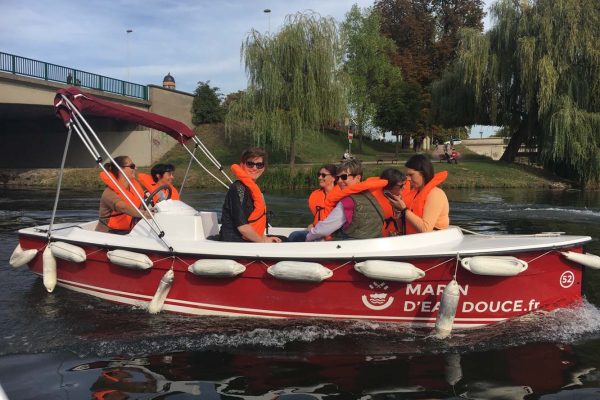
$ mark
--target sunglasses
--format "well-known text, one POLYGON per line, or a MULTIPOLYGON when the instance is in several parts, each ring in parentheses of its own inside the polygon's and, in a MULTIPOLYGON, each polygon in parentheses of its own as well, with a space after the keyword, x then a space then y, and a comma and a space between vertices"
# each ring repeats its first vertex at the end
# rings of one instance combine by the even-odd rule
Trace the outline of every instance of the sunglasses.
POLYGON ((355 177, 359 174, 340 174, 342 175, 337 175, 337 178, 342 179, 340 180, 345 181, 347 180, 349 176, 354 177, 355 177))
POLYGON ((255 167, 258 169, 262 169, 265 167, 265 163, 263 162, 258 162, 246 161, 245 164, 248 168, 252 168, 255 167))
POLYGON ((132 163, 128 165, 121 166, 121 168, 127 168, 136 169, 136 165, 133 163, 132 163))
POLYGON ((327 176, 332 176, 332 174, 321 173, 317 173, 317 177, 320 178, 325 178, 327 176))

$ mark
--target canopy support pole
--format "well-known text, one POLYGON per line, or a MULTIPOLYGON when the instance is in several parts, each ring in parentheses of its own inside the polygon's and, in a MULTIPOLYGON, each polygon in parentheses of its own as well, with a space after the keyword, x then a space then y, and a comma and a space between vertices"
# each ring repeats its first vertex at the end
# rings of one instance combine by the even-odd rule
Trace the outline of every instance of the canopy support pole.
POLYGON ((66 163, 66 158, 68 151, 69 146, 72 133, 72 126, 70 123, 67 136, 65 146, 63 153, 59 175, 56 194, 52 213, 49 226, 47 233, 47 237, 50 242, 50 240, 52 235, 52 231, 57 210, 58 203, 61 189, 65 163, 66 163))
MULTIPOLYGON (((94 131, 83 117, 79 111, 69 100, 65 95, 61 96, 72 112, 72 120, 74 120, 77 126, 73 126, 75 130, 92 156, 96 158, 96 162, 99 166, 106 174, 126 200, 133 208, 138 209, 130 198, 126 195, 124 191, 116 181, 113 175, 107 171, 102 162, 102 157, 92 141, 93 138, 98 145, 106 155, 109 160, 113 163, 124 177, 130 186, 133 186, 132 181, 125 175, 123 170, 114 160, 108 151, 104 146, 94 131), (87 132, 82 125, 82 122, 87 128, 87 132), (92 138, 88 136, 91 134, 92 138)), ((139 215, 148 225, 166 247, 173 252, 173 247, 168 244, 164 238, 164 231, 154 219, 147 219, 138 208, 139 215)), ((133 191, 138 198, 146 211, 151 215, 151 210, 137 191, 133 191)))
MULTIPOLYGON (((183 192, 183 190, 189 173, 192 163, 193 159, 191 156, 184 176, 184 177, 182 181, 181 186, 179 190, 180 196, 183 192)), ((194 154, 198 146, 195 146, 193 151, 192 154, 194 154)))
POLYGON ((189 149, 185 144, 182 144, 183 147, 198 164, 199 166, 203 168, 206 173, 207 173, 220 183, 226 188, 229 188, 229 185, 226 184, 218 178, 205 167, 196 157, 189 149))
POLYGON ((230 184, 233 183, 232 179, 225 173, 222 166, 214 156, 202 142, 196 135, 192 139, 205 155, 223 174, 226 177, 230 184))

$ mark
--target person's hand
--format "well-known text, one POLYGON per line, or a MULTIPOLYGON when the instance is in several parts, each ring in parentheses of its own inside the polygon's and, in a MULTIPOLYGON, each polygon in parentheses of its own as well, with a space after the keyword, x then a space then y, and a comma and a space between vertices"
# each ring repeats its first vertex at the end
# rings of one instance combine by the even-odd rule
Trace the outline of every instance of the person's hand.
POLYGON ((150 213, 146 210, 145 209, 141 211, 142 214, 145 218, 150 219, 152 218, 152 213, 150 213))
POLYGON ((309 224, 307 228, 308 232, 309 231, 315 226, 313 224, 309 224))
POLYGON ((269 236, 264 236, 263 238, 263 242, 266 243, 280 243, 281 241, 281 239, 277 237, 269 236))
POLYGON ((402 210, 406 208, 406 204, 403 200, 401 195, 393 195, 389 197, 388 198, 388 199, 394 208, 398 210, 402 210))

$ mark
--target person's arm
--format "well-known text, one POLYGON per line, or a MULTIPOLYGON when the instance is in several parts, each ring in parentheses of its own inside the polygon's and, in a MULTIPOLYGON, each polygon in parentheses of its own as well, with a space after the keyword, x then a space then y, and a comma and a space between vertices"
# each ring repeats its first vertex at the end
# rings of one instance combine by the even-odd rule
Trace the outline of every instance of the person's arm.
POLYGON ((140 217, 140 212, 146 218, 151 218, 151 215, 144 209, 139 210, 132 206, 127 202, 119 198, 120 199, 114 202, 114 207, 115 211, 123 213, 133 217, 140 217))
POLYGON ((394 197, 389 199, 396 211, 400 211, 406 209, 405 214, 406 221, 412 225, 419 233, 433 231, 435 225, 447 206, 448 202, 446 195, 442 190, 437 190, 433 189, 429 194, 425 202, 422 219, 405 206, 406 205, 401 196, 392 196, 394 197))
POLYGON ((346 222, 343 206, 342 202, 340 200, 335 207, 325 220, 321 221, 316 225, 310 229, 306 239, 308 241, 313 241, 327 236, 331 234, 341 228, 346 222))
POLYGON ((263 236, 258 235, 251 225, 247 224, 243 225, 237 227, 238 231, 248 240, 253 242, 264 243, 276 243, 281 242, 281 239, 277 237, 263 236))
POLYGON ((248 189, 240 183, 236 182, 233 186, 233 190, 229 197, 232 221, 241 235, 249 241, 260 243, 268 243, 281 242, 281 239, 274 237, 262 236, 256 233, 256 232, 249 223, 243 209, 242 202, 239 195, 240 192, 243 188, 244 197, 251 195, 248 189))

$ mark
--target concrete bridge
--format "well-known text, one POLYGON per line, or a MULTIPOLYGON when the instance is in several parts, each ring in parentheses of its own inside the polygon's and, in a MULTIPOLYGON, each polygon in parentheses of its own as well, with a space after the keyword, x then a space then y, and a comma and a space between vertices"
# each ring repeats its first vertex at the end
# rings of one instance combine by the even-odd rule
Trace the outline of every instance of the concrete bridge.
MULTIPOLYGON (((67 82, 78 84, 83 91, 104 99, 146 110, 178 120, 192 127, 191 116, 192 94, 153 85, 138 85, 21 57, 0 53, 0 168, 59 168, 66 137, 66 128, 54 114, 53 102, 56 90, 70 86, 67 82)), ((127 154, 140 166, 150 165, 176 144, 174 140, 159 131, 105 118, 85 117, 113 156, 127 154)), ((95 163, 77 136, 72 136, 67 161, 68 167, 93 167, 95 163)))

